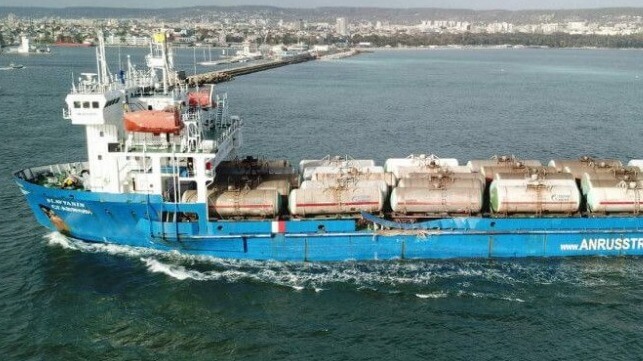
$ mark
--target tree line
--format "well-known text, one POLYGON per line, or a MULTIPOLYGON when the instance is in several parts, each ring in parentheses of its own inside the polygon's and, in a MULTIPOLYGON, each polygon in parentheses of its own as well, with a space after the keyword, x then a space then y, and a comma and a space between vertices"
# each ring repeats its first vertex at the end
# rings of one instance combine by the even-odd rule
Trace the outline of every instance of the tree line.
POLYGON ((399 34, 390 36, 372 35, 354 35, 349 40, 352 44, 356 45, 362 42, 368 42, 377 47, 392 46, 443 46, 452 45, 475 46, 515 45, 534 46, 543 46, 555 48, 576 47, 627 48, 643 48, 643 34, 625 35, 590 35, 559 33, 548 34, 504 33, 465 33, 461 34, 431 34, 417 35, 399 34))
MULTIPOLYGON (((329 36, 322 38, 313 36, 309 37, 302 37, 292 34, 270 35, 267 40, 267 44, 291 44, 301 41, 311 45, 320 44, 336 44, 357 45, 366 41, 375 47, 382 47, 389 46, 394 47, 403 46, 407 47, 459 45, 466 46, 486 46, 517 45, 558 48, 575 47, 622 48, 643 48, 643 33, 631 35, 588 35, 563 33, 543 34, 513 33, 487 33, 439 34, 424 34, 366 35, 356 34, 350 37, 339 37, 329 36)), ((228 36, 227 42, 242 42, 244 37, 236 37, 228 36)), ((257 40, 259 44, 263 43, 261 38, 257 40)))

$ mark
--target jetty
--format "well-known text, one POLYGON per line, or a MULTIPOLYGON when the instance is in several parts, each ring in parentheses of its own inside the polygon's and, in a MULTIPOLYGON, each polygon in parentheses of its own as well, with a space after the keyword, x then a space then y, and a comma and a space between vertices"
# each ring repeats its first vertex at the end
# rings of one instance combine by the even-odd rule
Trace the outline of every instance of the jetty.
POLYGON ((237 76, 249 74, 284 66, 294 64, 305 62, 316 59, 317 58, 309 53, 304 53, 293 56, 259 63, 255 63, 244 66, 197 74, 186 77, 186 82, 191 86, 197 86, 205 84, 214 84, 228 81, 237 76))

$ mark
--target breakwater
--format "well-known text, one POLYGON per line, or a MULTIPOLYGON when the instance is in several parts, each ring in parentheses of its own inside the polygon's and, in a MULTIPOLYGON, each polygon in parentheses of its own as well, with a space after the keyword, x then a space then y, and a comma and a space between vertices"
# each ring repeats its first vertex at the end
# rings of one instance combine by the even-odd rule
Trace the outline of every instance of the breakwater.
POLYGON ((249 74, 288 65, 300 63, 316 59, 317 58, 309 53, 305 53, 294 56, 266 62, 256 63, 239 67, 197 74, 187 77, 186 82, 191 85, 214 84, 228 81, 237 76, 249 74))

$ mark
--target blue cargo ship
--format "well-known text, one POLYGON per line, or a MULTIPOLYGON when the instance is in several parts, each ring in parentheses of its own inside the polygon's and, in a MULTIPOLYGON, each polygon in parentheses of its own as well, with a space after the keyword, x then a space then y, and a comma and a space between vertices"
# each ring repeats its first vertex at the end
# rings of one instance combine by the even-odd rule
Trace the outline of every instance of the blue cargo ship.
POLYGON ((643 184, 639 160, 631 160, 626 167, 619 160, 590 158, 551 160, 546 166, 535 160, 522 160, 510 155, 460 164, 458 160, 421 154, 389 159, 380 167, 374 161, 343 156, 301 161, 296 169, 288 161, 235 157, 242 144, 242 118, 228 114, 227 95, 216 95, 213 86, 189 87, 181 73, 174 71, 172 51, 163 32, 153 35, 144 71, 132 66, 113 76, 106 65, 102 36, 97 47, 97 73, 85 73, 67 96, 64 115, 74 125, 85 126, 88 155, 87 161, 27 168, 13 175, 40 225, 75 239, 226 258, 289 261, 317 261, 580 256, 622 256, 643 254, 643 226, 640 215, 643 184))

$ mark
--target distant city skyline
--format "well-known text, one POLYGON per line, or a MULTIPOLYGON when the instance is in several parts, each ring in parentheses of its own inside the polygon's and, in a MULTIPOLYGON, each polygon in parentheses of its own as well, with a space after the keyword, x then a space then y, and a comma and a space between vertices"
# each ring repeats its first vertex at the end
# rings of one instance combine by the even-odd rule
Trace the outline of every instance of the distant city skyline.
MULTIPOLYGON (((194 0, 183 1, 179 3, 175 0, 154 0, 154 8, 167 8, 201 6, 261 5, 291 8, 340 7, 371 7, 394 8, 452 8, 482 10, 498 9, 507 10, 546 9, 573 9, 619 7, 643 7, 643 0, 542 0, 538 1, 528 0, 515 0, 511 1, 495 0, 405 0, 394 1, 386 0, 319 0, 302 2, 301 0, 224 0, 220 1, 194 0)), ((97 4, 95 0, 62 0, 54 2, 50 0, 4 0, 0 6, 39 7, 51 7, 55 8, 70 7, 97 7, 144 8, 149 7, 150 3, 145 6, 141 3, 127 0, 113 0, 108 3, 97 4)))

